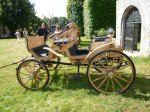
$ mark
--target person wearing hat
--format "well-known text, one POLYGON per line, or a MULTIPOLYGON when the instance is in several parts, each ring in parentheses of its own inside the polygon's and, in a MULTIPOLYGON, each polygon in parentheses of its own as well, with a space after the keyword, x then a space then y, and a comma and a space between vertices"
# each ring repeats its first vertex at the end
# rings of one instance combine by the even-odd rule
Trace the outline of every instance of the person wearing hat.
POLYGON ((108 35, 109 39, 108 41, 112 42, 113 40, 113 39, 115 32, 113 29, 114 28, 110 28, 107 30, 108 34, 107 37, 108 35))

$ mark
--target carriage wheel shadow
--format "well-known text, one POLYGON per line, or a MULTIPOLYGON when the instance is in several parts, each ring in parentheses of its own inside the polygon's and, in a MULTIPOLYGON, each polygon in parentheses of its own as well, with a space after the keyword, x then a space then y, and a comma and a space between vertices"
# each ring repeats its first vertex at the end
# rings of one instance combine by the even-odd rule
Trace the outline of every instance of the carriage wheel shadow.
POLYGON ((55 74, 50 74, 51 76, 50 75, 51 79, 50 82, 46 88, 42 90, 45 91, 53 91, 51 92, 60 91, 63 89, 68 90, 75 90, 84 89, 89 91, 89 94, 98 95, 99 95, 99 92, 95 91, 90 84, 86 75, 86 74, 81 73, 79 74, 83 77, 82 78, 77 80, 77 79, 72 78, 72 76, 76 75, 76 73, 71 73, 67 74, 65 73, 59 74, 59 72, 58 74, 59 70, 55 70, 54 73, 55 74))
POLYGON ((128 91, 127 89, 127 92, 123 93, 123 96, 129 98, 143 100, 147 101, 150 100, 150 85, 149 87, 150 83, 150 75, 148 79, 148 77, 136 77, 134 82, 132 86, 131 85, 131 89, 130 87, 128 91))
MULTIPOLYGON (((51 76, 52 78, 51 82, 49 84, 43 91, 50 91, 54 92, 64 90, 62 89, 67 90, 74 90, 74 91, 76 90, 83 89, 88 91, 88 94, 93 95, 98 95, 102 94, 96 91, 95 90, 90 84, 86 75, 87 74, 80 73, 80 74, 82 77, 82 79, 77 80, 70 77, 76 74, 75 73, 65 74, 65 73, 60 75, 59 73, 58 75, 59 70, 55 70, 53 75, 51 76), (56 85, 54 87, 50 86, 52 85, 56 85), (62 85, 61 86, 60 88, 60 83, 61 84, 64 84, 62 85), (57 87, 58 85, 58 89, 57 87)), ((124 97, 129 98, 142 100, 144 99, 146 101, 150 100, 150 85, 149 87, 150 83, 150 76, 149 78, 147 77, 139 77, 139 74, 138 77, 136 77, 134 82, 132 86, 125 92, 120 94, 123 98, 124 97)))

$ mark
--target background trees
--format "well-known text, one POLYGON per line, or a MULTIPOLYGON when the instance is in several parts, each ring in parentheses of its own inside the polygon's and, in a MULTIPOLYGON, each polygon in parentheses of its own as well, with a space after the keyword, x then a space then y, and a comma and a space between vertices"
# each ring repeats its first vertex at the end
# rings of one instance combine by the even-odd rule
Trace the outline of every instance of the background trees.
POLYGON ((25 27, 31 30, 34 29, 34 28, 40 19, 37 17, 35 15, 34 5, 29 2, 29 0, 1 0, 0 3, 0 21, 1 19, 0 25, 6 25, 8 27, 12 34, 14 33, 16 29, 23 28, 25 27), (30 25, 32 24, 33 26, 30 25))
POLYGON ((50 33, 54 32, 55 28, 55 25, 59 25, 63 30, 69 22, 69 20, 65 17, 50 17, 52 16, 48 17, 44 16, 43 21, 44 22, 46 23, 48 28, 50 32, 50 33))

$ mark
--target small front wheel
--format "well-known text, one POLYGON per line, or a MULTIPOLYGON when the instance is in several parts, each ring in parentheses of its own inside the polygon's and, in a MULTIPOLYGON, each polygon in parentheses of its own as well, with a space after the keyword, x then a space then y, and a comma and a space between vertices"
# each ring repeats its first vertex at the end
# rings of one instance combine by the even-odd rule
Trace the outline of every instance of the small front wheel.
POLYGON ((132 84, 135 78, 136 70, 135 72, 135 67, 132 61, 128 56, 121 52, 113 50, 107 50, 109 51, 104 51, 97 54, 91 59, 87 69, 87 74, 89 81, 93 87, 95 89, 100 92, 107 94, 116 93, 121 93, 127 90, 132 84))
POLYGON ((49 73, 47 67, 41 62, 37 60, 31 59, 27 60, 26 60, 21 63, 18 67, 17 72, 17 78, 19 82, 24 88, 32 90, 37 90, 43 88, 48 84, 49 80, 49 73))

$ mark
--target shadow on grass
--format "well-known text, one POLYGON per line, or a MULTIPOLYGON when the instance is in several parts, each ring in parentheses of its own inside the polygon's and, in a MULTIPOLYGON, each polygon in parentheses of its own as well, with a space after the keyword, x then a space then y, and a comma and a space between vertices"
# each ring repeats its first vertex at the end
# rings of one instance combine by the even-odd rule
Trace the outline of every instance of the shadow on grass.
MULTIPOLYGON (((0 39, 7 39, 5 40, 10 39, 16 39, 15 35, 14 37, 0 37, 0 39)), ((22 38, 22 37, 21 36, 21 38, 22 38)))
MULTIPOLYGON (((74 75, 76 75, 75 73, 65 74, 67 73, 58 74, 59 70, 55 70, 51 77, 52 77, 52 79, 48 86, 42 91, 52 91, 52 92, 64 90, 75 90, 82 89, 87 90, 90 92, 87 94, 94 95, 99 95, 100 93, 96 91, 95 90, 90 84, 86 75, 86 72, 85 74, 81 73, 82 79, 77 80, 72 78, 70 78, 74 75), (54 85, 52 88, 51 85, 54 85)), ((125 92, 120 94, 121 95, 124 97, 129 98, 143 100, 147 101, 150 100, 150 78, 144 77, 138 77, 140 76, 136 77, 134 82, 132 86, 125 92)))
POLYGON ((58 74, 59 70, 55 70, 54 72, 55 73, 51 75, 51 79, 49 84, 48 85, 45 89, 42 90, 45 91, 53 91, 51 92, 55 91, 53 92, 57 91, 61 91, 62 89, 67 90, 77 90, 81 89, 88 90, 89 92, 89 94, 94 95, 99 95, 99 92, 95 91, 90 84, 86 76, 86 72, 85 74, 81 73, 79 74, 83 77, 82 78, 77 80, 77 79, 72 78, 72 76, 77 75, 77 73, 73 73, 65 74, 67 73, 58 74))
POLYGON ((136 76, 135 81, 131 87, 132 88, 128 88, 130 89, 126 91, 128 92, 123 93, 123 96, 126 97, 127 97, 135 99, 143 100, 147 101, 150 100, 150 76, 149 78, 143 77, 137 77, 136 76))

